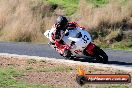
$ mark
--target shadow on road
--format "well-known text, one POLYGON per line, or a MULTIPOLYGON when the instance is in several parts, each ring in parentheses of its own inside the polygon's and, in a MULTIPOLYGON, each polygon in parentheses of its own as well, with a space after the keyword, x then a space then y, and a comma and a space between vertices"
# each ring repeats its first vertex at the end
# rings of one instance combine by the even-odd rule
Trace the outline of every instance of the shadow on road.
MULTIPOLYGON (((74 59, 74 61, 89 62, 92 63, 98 63, 94 60, 92 59, 94 58, 88 58, 90 59, 86 58, 84 58, 78 59, 80 58, 76 59, 78 58, 74 59)), ((121 65, 128 65, 126 66, 132 65, 132 63, 123 62, 117 61, 109 61, 108 64, 121 65)))
POLYGON ((113 64, 120 65, 132 65, 132 63, 123 62, 117 61, 109 61, 108 65, 109 64, 113 64))

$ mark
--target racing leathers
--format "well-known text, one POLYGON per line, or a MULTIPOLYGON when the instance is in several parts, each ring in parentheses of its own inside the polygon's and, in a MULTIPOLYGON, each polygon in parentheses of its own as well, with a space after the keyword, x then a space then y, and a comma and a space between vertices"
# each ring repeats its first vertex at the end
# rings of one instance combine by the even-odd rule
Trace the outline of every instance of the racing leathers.
MULTIPOLYGON (((57 25, 52 26, 57 29, 52 33, 52 39, 54 40, 54 44, 53 42, 50 43, 55 45, 56 48, 63 50, 63 56, 68 57, 72 56, 71 55, 70 49, 72 45, 72 43, 70 47, 69 45, 69 47, 65 45, 62 39, 63 35, 64 35, 66 30, 70 30, 75 28, 79 26, 78 25, 76 22, 71 22, 67 24, 65 28, 64 26, 63 29, 60 29, 55 26, 57 25)), ((73 41, 73 43, 74 43, 74 42, 73 41)))

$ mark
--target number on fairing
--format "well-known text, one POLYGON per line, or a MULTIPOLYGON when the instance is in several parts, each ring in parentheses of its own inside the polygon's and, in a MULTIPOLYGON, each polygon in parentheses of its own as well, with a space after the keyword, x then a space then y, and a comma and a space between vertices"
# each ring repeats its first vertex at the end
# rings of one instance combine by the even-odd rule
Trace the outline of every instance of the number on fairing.
POLYGON ((87 39, 88 41, 89 39, 85 34, 82 39, 84 40, 84 43, 87 43, 87 39))

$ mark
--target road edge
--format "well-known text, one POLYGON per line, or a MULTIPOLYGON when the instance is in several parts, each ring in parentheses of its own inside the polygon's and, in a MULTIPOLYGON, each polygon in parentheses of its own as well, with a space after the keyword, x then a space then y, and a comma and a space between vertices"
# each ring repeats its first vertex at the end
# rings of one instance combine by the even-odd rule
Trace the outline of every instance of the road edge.
POLYGON ((69 65, 79 65, 88 66, 92 66, 96 68, 102 69, 106 70, 104 69, 110 69, 121 70, 129 72, 132 72, 132 67, 128 67, 115 65, 106 64, 96 63, 81 62, 78 61, 66 60, 59 58, 60 59, 45 57, 34 56, 22 55, 14 54, 4 53, 0 53, 0 56, 3 57, 7 57, 11 58, 14 57, 19 58, 20 57, 28 59, 44 60, 48 61, 52 61, 54 63, 63 63, 69 65))

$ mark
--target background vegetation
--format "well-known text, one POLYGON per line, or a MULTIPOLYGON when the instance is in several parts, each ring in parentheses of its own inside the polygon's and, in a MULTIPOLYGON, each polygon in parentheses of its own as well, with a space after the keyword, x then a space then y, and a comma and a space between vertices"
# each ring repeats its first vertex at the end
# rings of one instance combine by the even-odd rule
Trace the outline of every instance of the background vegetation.
POLYGON ((44 31, 48 29, 53 25, 55 20, 58 15, 64 15, 68 17, 70 21, 74 21, 78 23, 81 26, 85 27, 91 34, 93 38, 93 41, 98 45, 102 47, 109 48, 127 49, 132 50, 132 1, 130 0, 0 0, 0 41, 6 41, 27 42, 33 42, 46 43, 47 39, 43 36, 44 31))

